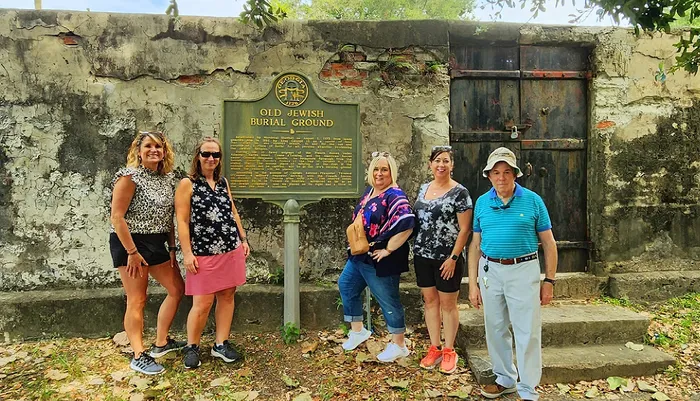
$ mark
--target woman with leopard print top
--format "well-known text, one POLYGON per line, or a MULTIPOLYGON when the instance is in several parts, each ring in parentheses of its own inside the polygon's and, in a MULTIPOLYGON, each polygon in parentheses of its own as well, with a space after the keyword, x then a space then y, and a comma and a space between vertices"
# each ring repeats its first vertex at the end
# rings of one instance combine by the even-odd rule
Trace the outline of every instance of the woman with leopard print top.
POLYGON ((126 167, 117 172, 112 184, 110 248, 115 268, 117 268, 127 297, 127 304, 124 320, 124 327, 134 353, 130 366, 135 371, 151 375, 163 372, 164 368, 153 359, 183 347, 185 343, 169 339, 168 333, 184 291, 184 284, 175 255, 175 239, 173 226, 175 177, 172 172, 174 163, 173 151, 169 142, 161 132, 140 132, 129 148, 126 167), (146 303, 149 274, 167 289, 167 295, 159 310, 155 344, 146 352, 143 342, 144 308, 146 303))

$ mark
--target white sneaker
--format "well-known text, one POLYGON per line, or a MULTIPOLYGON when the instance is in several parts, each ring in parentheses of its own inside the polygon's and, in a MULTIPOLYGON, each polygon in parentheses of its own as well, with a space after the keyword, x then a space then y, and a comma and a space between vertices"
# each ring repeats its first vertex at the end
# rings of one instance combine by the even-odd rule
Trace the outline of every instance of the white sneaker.
POLYGON ((396 344, 392 342, 387 345, 385 350, 381 353, 377 355, 377 359, 381 362, 387 363, 392 362, 400 358, 404 358, 410 354, 410 352, 406 346, 401 347, 396 344))
POLYGON ((368 339, 371 335, 371 331, 370 331, 363 327, 361 331, 357 332, 351 330, 348 336, 348 340, 342 344, 342 348, 346 351, 350 351, 355 349, 362 343, 368 339))

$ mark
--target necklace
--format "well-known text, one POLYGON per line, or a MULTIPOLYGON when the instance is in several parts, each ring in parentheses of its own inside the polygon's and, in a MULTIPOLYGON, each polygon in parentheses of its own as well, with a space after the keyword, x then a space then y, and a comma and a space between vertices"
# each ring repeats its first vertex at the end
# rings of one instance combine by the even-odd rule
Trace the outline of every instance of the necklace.
POLYGON ((432 194, 433 196, 437 196, 438 192, 442 191, 449 188, 449 184, 448 182, 448 186, 442 187, 435 187, 435 183, 431 184, 432 190, 432 194))

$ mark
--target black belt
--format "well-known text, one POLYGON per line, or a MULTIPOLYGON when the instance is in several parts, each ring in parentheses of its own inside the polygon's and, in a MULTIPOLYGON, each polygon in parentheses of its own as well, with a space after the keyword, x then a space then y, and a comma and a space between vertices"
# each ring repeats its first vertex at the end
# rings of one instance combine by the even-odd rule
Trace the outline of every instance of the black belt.
POLYGON ((532 254, 520 257, 512 258, 493 258, 486 255, 482 252, 482 256, 489 261, 496 262, 505 265, 511 265, 529 261, 537 259, 538 257, 537 253, 532 254))

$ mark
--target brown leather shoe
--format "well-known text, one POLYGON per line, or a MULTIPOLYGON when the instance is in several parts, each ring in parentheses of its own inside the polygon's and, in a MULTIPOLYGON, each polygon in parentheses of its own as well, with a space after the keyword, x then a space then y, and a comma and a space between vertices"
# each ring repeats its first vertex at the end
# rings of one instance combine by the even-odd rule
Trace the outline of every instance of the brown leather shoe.
POLYGON ((496 384, 491 384, 482 386, 481 390, 481 394, 485 397, 490 399, 494 399, 499 397, 504 394, 508 394, 516 392, 516 387, 505 387, 499 384, 495 383, 496 384))

